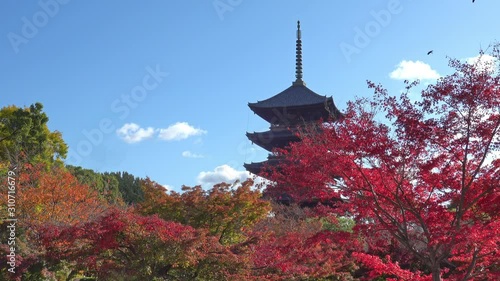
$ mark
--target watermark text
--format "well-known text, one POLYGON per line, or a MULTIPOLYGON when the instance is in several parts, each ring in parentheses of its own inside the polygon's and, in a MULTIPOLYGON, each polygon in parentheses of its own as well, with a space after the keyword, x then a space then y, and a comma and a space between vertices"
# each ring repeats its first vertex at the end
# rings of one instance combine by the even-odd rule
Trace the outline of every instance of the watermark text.
POLYGON ((16 208, 17 181, 16 172, 17 166, 13 166, 8 170, 7 179, 7 208, 8 216, 6 220, 7 224, 8 242, 7 240, 8 249, 7 260, 8 268, 7 270, 12 273, 15 273, 16 265, 16 225, 17 221, 16 208))

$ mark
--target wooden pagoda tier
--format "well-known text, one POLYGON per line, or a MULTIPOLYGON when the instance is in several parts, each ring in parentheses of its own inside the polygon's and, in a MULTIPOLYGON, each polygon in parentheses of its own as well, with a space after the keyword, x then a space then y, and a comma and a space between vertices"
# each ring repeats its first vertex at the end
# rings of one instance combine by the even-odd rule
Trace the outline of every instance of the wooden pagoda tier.
POLYGON ((269 167, 275 166, 279 164, 281 160, 281 158, 277 156, 271 154, 269 155, 268 156, 268 160, 260 162, 245 163, 244 166, 247 171, 256 175, 258 175, 266 171, 264 167, 268 166, 269 167))
POLYGON ((280 129, 273 129, 276 127, 271 127, 271 130, 263 132, 245 133, 249 140, 270 152, 275 148, 285 148, 292 142, 296 142, 300 140, 296 133, 298 131, 296 130, 286 128, 280 129))
POLYGON ((254 103, 247 104, 253 112, 273 125, 289 126, 318 121, 322 119, 326 121, 332 118, 337 119, 342 115, 334 103, 332 97, 321 96, 306 87, 304 82, 299 82, 295 81, 290 87, 278 94, 268 99, 254 103))

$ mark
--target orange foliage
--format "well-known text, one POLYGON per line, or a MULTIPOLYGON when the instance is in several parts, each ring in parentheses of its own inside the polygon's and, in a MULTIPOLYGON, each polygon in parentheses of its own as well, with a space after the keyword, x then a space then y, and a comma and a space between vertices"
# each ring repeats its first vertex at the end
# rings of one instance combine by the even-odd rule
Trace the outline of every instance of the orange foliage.
POLYGON ((49 171, 42 165, 26 166, 24 170, 20 175, 18 193, 19 197, 18 204, 18 211, 20 222, 29 225, 49 223, 62 224, 72 224, 88 221, 100 214, 107 207, 105 202, 99 199, 98 194, 88 186, 80 184, 76 178, 69 172, 62 168, 54 167, 49 171))

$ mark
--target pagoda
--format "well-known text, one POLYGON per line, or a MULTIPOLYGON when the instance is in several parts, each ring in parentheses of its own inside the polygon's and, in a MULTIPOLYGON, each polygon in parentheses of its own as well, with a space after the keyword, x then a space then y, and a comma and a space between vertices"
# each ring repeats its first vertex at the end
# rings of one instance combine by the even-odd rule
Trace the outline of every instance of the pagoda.
MULTIPOLYGON (((286 148, 292 142, 301 141, 297 135, 298 130, 308 125, 315 124, 320 120, 336 120, 342 115, 335 105, 333 101, 332 97, 321 96, 306 87, 306 83, 302 79, 302 46, 300 24, 298 20, 297 25, 296 54, 296 79, 290 87, 272 97, 262 101, 247 104, 251 110, 270 124, 269 131, 261 132, 246 133, 249 140, 270 152, 275 148, 286 148)), ((266 161, 254 163, 245 163, 244 166, 248 172, 258 175, 262 173, 264 165, 277 165, 281 159, 270 153, 266 161)))

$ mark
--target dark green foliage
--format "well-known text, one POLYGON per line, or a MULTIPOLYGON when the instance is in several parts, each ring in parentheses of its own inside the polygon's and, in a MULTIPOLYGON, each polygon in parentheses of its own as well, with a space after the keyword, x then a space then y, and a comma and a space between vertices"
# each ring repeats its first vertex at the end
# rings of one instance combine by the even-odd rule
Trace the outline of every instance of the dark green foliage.
POLYGON ((78 179, 80 183, 88 185, 98 191, 100 195, 110 203, 114 204, 122 202, 129 204, 134 204, 143 201, 144 197, 144 194, 141 188, 141 183, 142 179, 126 172, 99 173, 89 169, 85 169, 81 167, 67 166, 68 170, 78 179))
POLYGON ((78 179, 80 183, 88 185, 98 191, 100 195, 110 203, 115 204, 123 202, 130 205, 140 202, 144 200, 144 193, 141 187, 141 181, 145 180, 125 172, 114 172, 110 173, 108 172, 102 173, 96 172, 90 169, 85 169, 81 167, 67 166, 68 170, 78 179))
POLYGON ((85 184, 98 191, 99 195, 109 203, 114 204, 118 204, 123 201, 122 196, 120 192, 119 185, 117 177, 109 173, 100 173, 90 169, 85 169, 81 167, 77 166, 72 166, 68 165, 67 168, 78 180, 81 184, 85 184))
POLYGON ((109 174, 117 179, 118 183, 119 190, 122 196, 124 202, 128 204, 134 204, 143 201, 144 197, 144 193, 141 187, 141 183, 142 179, 126 172, 114 172, 109 174))

